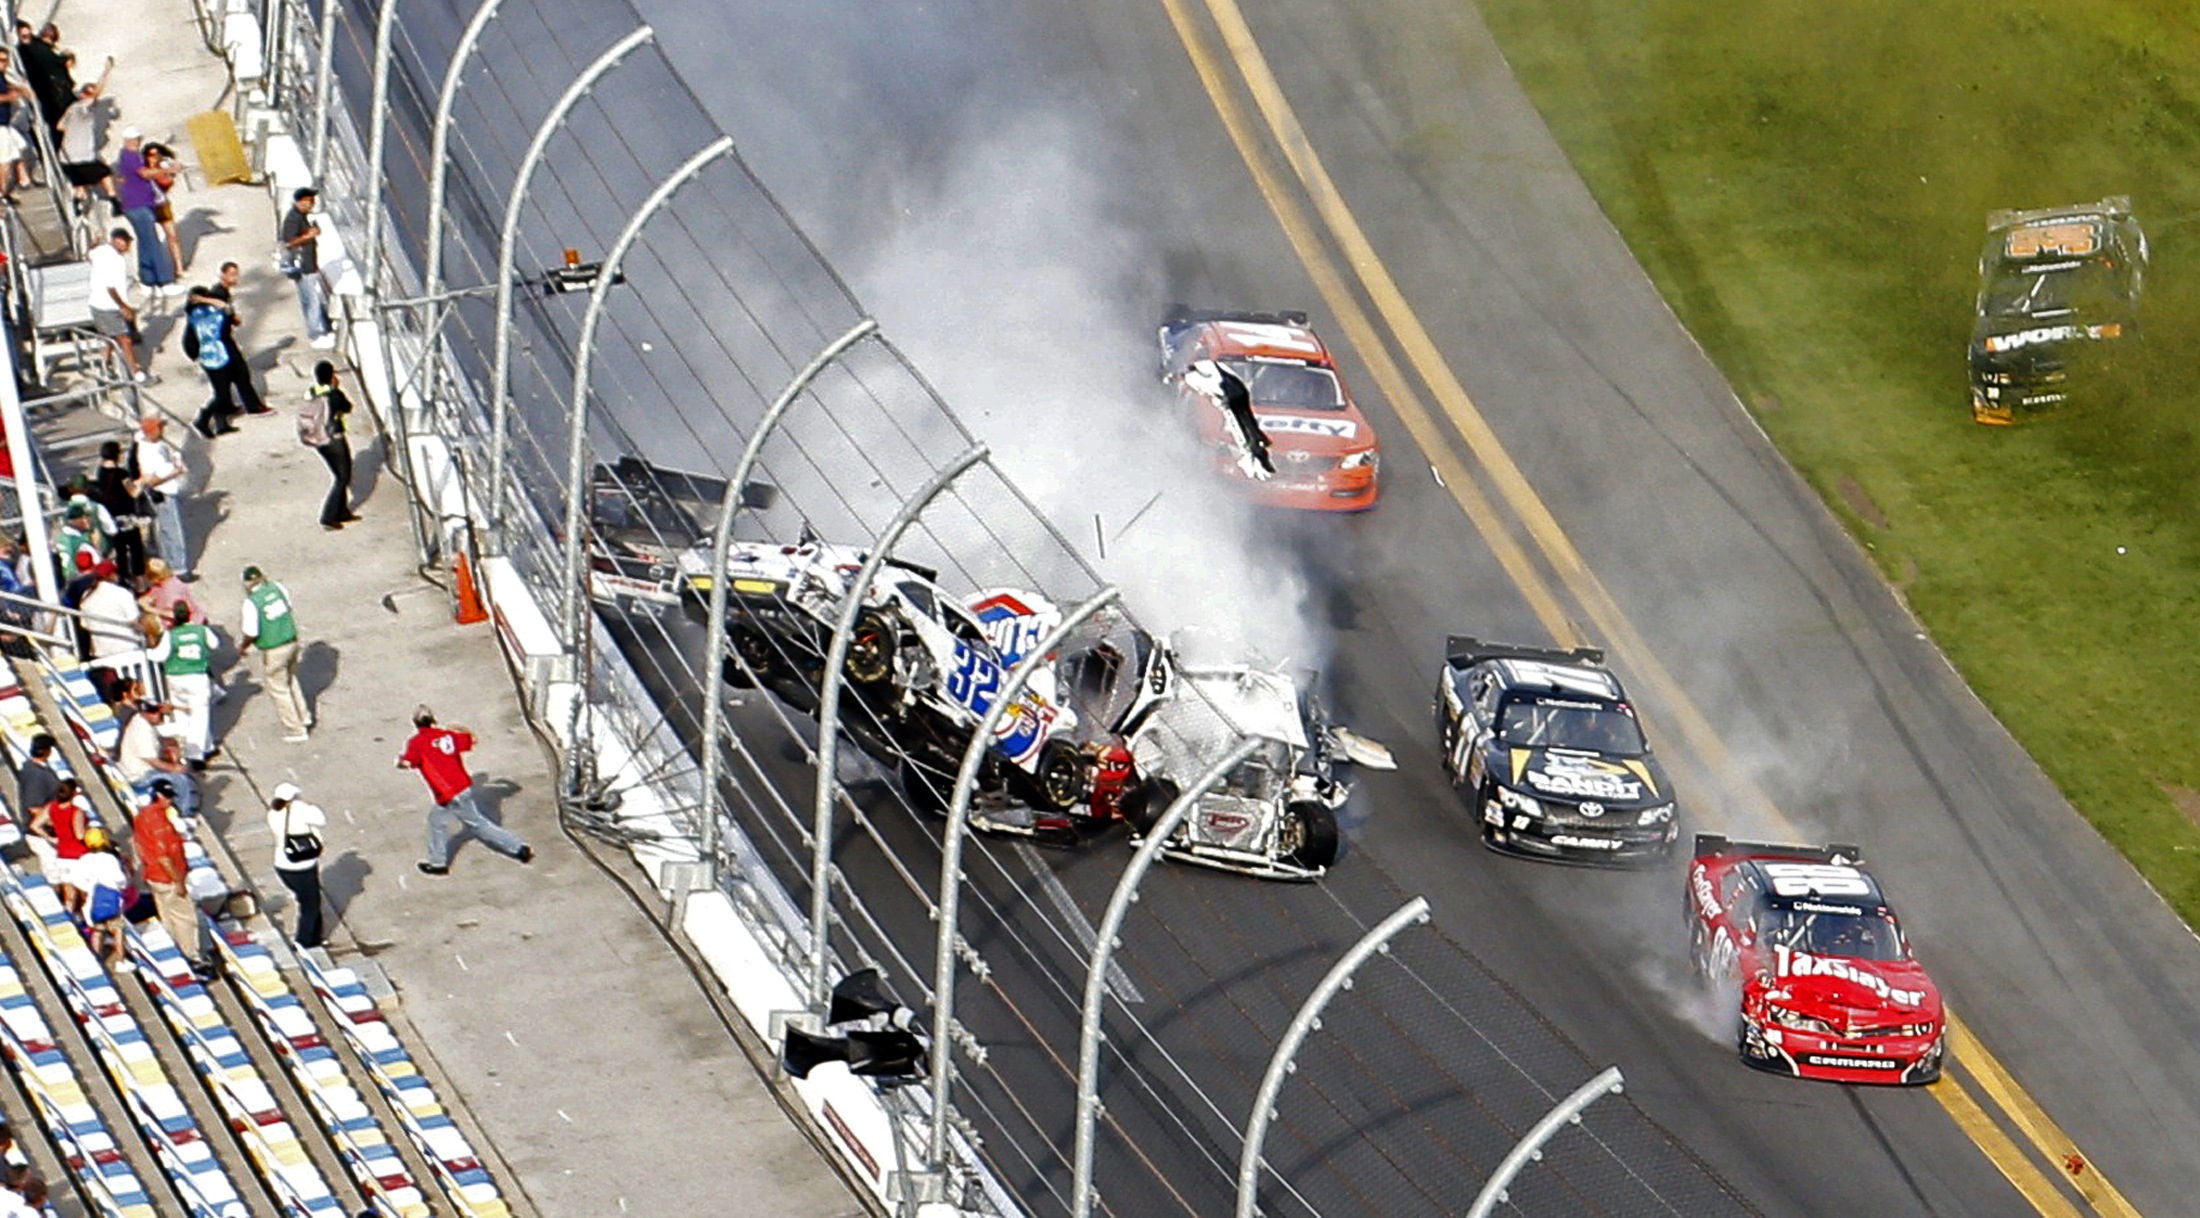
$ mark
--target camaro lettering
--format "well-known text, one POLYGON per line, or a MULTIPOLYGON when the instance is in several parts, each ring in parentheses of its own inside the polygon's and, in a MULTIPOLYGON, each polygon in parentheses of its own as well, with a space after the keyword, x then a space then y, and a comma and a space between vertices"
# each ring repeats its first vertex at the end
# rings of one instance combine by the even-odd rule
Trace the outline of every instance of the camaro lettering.
POLYGON ((1804 1055, 1804 1061, 1810 1065, 1834 1068, 1884 1070, 1900 1069, 1903 1063, 1891 1059, 1826 1055, 1804 1055))
POLYGON ((1871 991, 1883 1000, 1905 1006, 1921 1006, 1924 1000, 1924 991, 1896 988, 1875 973, 1852 965, 1841 959, 1820 957, 1779 944, 1774 944, 1776 972, 1780 977, 1832 977, 1848 981, 1871 991))

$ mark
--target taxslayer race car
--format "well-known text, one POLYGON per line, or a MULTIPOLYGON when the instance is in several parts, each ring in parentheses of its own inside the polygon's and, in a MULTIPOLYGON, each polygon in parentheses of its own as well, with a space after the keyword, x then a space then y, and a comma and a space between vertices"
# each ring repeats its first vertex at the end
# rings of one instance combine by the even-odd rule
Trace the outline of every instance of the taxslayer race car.
POLYGON ((1436 692, 1435 709, 1447 778, 1466 794, 1490 848, 1531 856, 1586 863, 1632 863, 1667 858, 1677 840, 1678 828, 1670 782, 1650 749, 1619 680, 1603 666, 1602 652, 1592 648, 1566 650, 1494 644, 1458 635, 1450 638, 1436 692))
POLYGON ((1375 432, 1351 398, 1328 350, 1299 313, 1239 313, 1189 310, 1178 306, 1170 311, 1159 330, 1161 373, 1213 452, 1215 469, 1241 484, 1258 504, 1310 510, 1361 512, 1377 502, 1380 453, 1375 432))
POLYGON ((1318 878, 1337 857, 1340 843, 1336 815, 1351 793, 1340 772, 1344 764, 1391 770, 1396 763, 1386 748, 1329 721, 1319 702, 1285 674, 1248 665, 1173 668, 1175 687, 1167 696, 1134 700, 1135 721, 1123 723, 1138 782, 1121 800, 1121 813, 1139 840, 1152 830, 1169 805, 1242 736, 1260 741, 1258 750, 1232 770, 1218 787, 1200 797, 1162 848, 1164 857, 1264 878, 1305 881, 1318 878))
POLYGON ((2073 357, 2088 344, 2135 336, 2148 247, 2126 196, 2116 196, 2088 204, 2024 211, 1997 211, 1988 217, 1989 234, 1980 261, 1981 281, 1969 354, 1974 419, 1983 424, 2010 424, 2019 414, 2065 401, 2070 394, 2073 357))
POLYGON ((1914 958, 1894 914, 1853 846, 1793 846, 1732 841, 1716 835, 1697 835, 1687 881, 1686 912, 1692 965, 1699 976, 1739 989, 1738 1051, 1754 1067, 1799 1077, 1851 1083, 1923 1084, 1940 1077, 1946 1024, 1939 992, 1914 958))
MULTIPOLYGON (((856 703, 843 718, 852 738, 880 763, 897 768, 912 798, 934 807, 970 738, 1022 651, 1060 620, 1058 608, 1038 593, 1001 589, 979 593, 973 610, 940 588, 931 569, 890 559, 855 618, 844 666, 845 690, 856 703)), ((729 639, 738 658, 726 661, 729 682, 755 681, 808 711, 819 693, 834 628, 865 554, 860 549, 805 540, 792 544, 740 543, 728 552, 729 639)), ((1038 808, 1060 808, 1082 797, 1087 762, 1074 738, 1079 716, 1056 697, 1053 672, 1042 668, 997 729, 992 750, 1018 800, 1038 808)), ((708 553, 696 548, 679 557, 689 612, 702 617, 711 588, 708 553)))

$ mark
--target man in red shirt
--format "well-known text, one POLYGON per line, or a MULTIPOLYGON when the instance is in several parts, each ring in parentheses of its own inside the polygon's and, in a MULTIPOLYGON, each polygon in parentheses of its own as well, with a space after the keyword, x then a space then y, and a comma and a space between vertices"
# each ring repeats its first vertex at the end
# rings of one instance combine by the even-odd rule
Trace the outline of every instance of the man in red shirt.
POLYGON ((533 861, 532 847, 487 817, 479 809, 473 795, 473 780, 461 756, 474 746, 474 734, 463 728, 441 728, 429 706, 415 707, 413 720, 416 730, 396 762, 398 767, 419 770, 434 800, 427 822, 427 859, 417 864, 422 873, 441 876, 449 871, 451 821, 463 823, 483 843, 526 864, 533 861))
POLYGON ((132 835, 138 866, 153 896, 158 916, 177 946, 202 978, 212 976, 212 965, 202 937, 199 913, 187 890, 188 863, 184 843, 172 817, 175 792, 173 784, 163 777, 149 783, 149 797, 132 818, 132 835))

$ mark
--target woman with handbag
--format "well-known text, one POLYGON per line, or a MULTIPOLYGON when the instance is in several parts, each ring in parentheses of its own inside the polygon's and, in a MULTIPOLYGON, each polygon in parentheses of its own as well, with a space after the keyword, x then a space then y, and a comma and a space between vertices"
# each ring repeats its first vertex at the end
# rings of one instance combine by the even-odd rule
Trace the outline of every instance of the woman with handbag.
POLYGON ((269 804, 268 822, 275 841, 274 869, 298 906, 294 941, 300 949, 319 948, 324 940, 319 867, 324 844, 319 831, 327 821, 321 809, 299 798, 302 790, 291 782, 276 785, 269 804))

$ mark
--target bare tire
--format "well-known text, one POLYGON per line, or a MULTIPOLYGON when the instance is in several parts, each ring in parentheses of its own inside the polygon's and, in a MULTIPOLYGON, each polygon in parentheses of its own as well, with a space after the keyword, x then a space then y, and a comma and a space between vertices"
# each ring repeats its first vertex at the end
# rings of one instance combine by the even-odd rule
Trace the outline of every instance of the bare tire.
POLYGON ((1142 835, 1151 832, 1168 808, 1180 796, 1180 790, 1176 783, 1166 778, 1153 777, 1142 780, 1123 797, 1119 806, 1125 820, 1142 835))
POLYGON ((1048 811, 1057 811, 1069 808, 1083 801, 1088 793, 1089 786, 1087 765, 1081 751, 1066 740, 1052 740, 1043 746, 1034 768, 1033 779, 1038 802, 1048 811))
POLYGON ((842 670, 847 679, 859 685, 873 686, 887 683, 892 675, 894 658, 897 647, 897 632, 887 615, 867 608, 858 614, 853 624, 842 670))
POLYGON ((1333 812, 1327 806, 1312 802, 1297 802, 1286 808, 1279 830, 1278 852, 1285 860, 1304 868, 1323 868, 1335 861, 1339 850, 1339 832, 1333 812))

